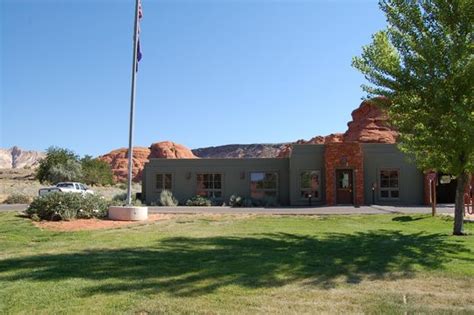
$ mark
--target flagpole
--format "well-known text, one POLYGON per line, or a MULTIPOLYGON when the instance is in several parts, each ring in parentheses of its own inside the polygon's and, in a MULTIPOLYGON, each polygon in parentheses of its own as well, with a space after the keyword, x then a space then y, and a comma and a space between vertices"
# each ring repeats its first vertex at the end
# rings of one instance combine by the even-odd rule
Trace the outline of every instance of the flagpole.
POLYGON ((131 205, 132 201, 132 170, 133 166, 132 162, 133 154, 133 138, 134 116, 135 99, 136 85, 137 53, 138 43, 138 30, 139 8, 139 0, 135 0, 135 11, 134 24, 133 47, 133 56, 132 69, 131 86, 130 109, 129 139, 128 158, 128 176, 127 199, 127 205, 131 205))

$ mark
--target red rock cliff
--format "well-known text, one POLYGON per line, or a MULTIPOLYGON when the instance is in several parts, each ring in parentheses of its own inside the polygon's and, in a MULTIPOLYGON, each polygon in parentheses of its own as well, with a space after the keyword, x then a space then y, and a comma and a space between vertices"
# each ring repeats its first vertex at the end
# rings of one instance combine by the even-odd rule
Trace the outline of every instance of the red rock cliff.
MULTIPOLYGON (((296 144, 322 144, 346 142, 375 143, 396 143, 398 134, 395 130, 391 129, 387 122, 388 118, 385 112, 381 109, 372 101, 368 100, 361 103, 359 107, 352 112, 352 121, 348 123, 348 130, 343 134, 337 133, 326 136, 317 136, 309 140, 299 140, 294 143, 296 144)), ((288 157, 291 153, 292 145, 288 144, 280 151, 277 157, 281 158, 288 157)))
MULTIPOLYGON (((138 182, 141 180, 143 168, 150 158, 164 158, 168 159, 185 158, 197 158, 189 149, 182 145, 174 143, 170 141, 163 141, 151 145, 150 148, 142 147, 134 147, 132 160, 133 166, 132 171, 133 177, 133 181, 138 182)), ((123 182, 127 180, 128 172, 128 148, 123 148, 114 150, 98 158, 106 162, 111 166, 115 181, 123 182)))

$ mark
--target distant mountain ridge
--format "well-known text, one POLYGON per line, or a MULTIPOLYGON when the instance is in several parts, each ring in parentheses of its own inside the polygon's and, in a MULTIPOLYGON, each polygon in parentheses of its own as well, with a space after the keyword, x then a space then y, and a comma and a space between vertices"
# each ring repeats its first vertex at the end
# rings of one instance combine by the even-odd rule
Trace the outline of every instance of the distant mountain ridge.
POLYGON ((12 169, 19 168, 36 168, 39 164, 40 160, 46 156, 44 152, 29 150, 23 150, 16 146, 11 147, 13 148, 5 149, 0 149, 0 168, 12 169))
POLYGON ((287 145, 286 143, 268 144, 260 144, 234 144, 217 146, 193 149, 192 151, 195 156, 202 158, 272 158, 277 157, 280 151, 287 145))

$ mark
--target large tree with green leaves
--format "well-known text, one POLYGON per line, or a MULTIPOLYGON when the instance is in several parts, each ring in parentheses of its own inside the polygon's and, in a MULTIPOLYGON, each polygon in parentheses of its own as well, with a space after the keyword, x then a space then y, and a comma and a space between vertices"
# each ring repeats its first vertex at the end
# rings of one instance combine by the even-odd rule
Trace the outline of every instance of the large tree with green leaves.
POLYGON ((79 162, 79 158, 73 151, 63 148, 53 147, 49 147, 46 152, 46 157, 40 161, 40 163, 36 173, 36 177, 41 183, 45 182, 56 183, 62 181, 71 181, 80 180, 82 173, 81 165, 79 162))
POLYGON ((413 155, 418 166, 425 171, 429 169, 457 176, 454 231, 455 236, 463 234, 464 191, 474 169, 474 105, 473 101, 474 69, 474 36, 473 32, 474 12, 474 0, 381 0, 378 4, 387 17, 387 28, 374 34, 372 43, 364 47, 361 56, 353 58, 353 66, 362 72, 371 84, 363 86, 369 97, 383 96, 390 101, 378 103, 386 107, 391 122, 400 132, 400 149, 413 155))
POLYGON ((84 182, 90 185, 109 185, 113 184, 113 174, 110 166, 108 163, 97 158, 93 158, 87 154, 85 157, 81 159, 82 171, 83 176, 82 177, 84 182))

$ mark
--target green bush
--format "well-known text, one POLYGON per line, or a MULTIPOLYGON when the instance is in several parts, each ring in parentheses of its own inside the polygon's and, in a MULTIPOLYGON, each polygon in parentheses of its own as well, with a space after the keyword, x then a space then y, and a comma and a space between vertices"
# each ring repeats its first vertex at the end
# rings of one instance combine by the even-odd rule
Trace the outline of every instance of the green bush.
POLYGON ((107 216, 108 212, 108 208, 110 204, 103 196, 94 194, 84 194, 82 201, 82 205, 80 209, 77 214, 77 218, 103 218, 107 216))
POLYGON ((202 196, 197 195, 191 198, 192 199, 187 200, 186 205, 189 206, 211 206, 212 204, 211 200, 207 198, 202 196))
MULTIPOLYGON (((111 203, 111 205, 118 206, 122 206, 126 205, 127 193, 125 192, 123 193, 117 194, 113 196, 111 203)), ((132 194, 132 205, 137 206, 143 205, 142 204, 142 202, 136 198, 136 194, 132 194)))
POLYGON ((167 206, 174 207, 178 205, 178 201, 177 200, 173 195, 171 191, 167 190, 162 190, 160 194, 159 201, 159 205, 163 206, 167 206))
POLYGON ((46 182, 56 183, 60 181, 79 181, 82 175, 81 167, 78 156, 72 151, 67 149, 54 147, 49 147, 47 151, 46 157, 41 160, 35 176, 41 183, 46 182))
POLYGON ((99 218, 105 217, 107 214, 109 204, 102 196, 90 194, 85 194, 56 192, 34 198, 32 202, 25 212, 32 218, 38 218, 42 220, 50 220, 54 221, 61 220, 71 220, 77 218, 90 218, 94 217, 99 218))
POLYGON ((107 162, 100 160, 96 158, 95 159, 90 156, 86 155, 85 157, 81 159, 82 173, 82 179, 86 184, 91 185, 109 185, 113 184, 113 176, 112 171, 110 166, 107 162))
POLYGON ((2 203, 9 204, 29 204, 32 200, 33 199, 29 196, 24 194, 16 193, 15 193, 10 195, 4 200, 4 202, 2 203))
POLYGON ((62 164, 58 164, 51 167, 49 171, 48 178, 48 182, 55 183, 69 181, 76 181, 82 178, 82 171, 81 164, 78 162, 73 160, 69 160, 62 164))

